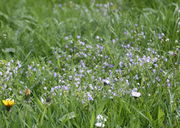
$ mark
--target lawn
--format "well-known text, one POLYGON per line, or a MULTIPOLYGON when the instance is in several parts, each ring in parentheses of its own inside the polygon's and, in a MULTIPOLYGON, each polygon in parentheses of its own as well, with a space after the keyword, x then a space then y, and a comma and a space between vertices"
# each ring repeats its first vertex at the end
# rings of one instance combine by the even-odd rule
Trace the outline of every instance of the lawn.
POLYGON ((0 128, 95 128, 99 127, 110 128, 176 128, 180 127, 180 6, 180 0, 0 0, 0 128))

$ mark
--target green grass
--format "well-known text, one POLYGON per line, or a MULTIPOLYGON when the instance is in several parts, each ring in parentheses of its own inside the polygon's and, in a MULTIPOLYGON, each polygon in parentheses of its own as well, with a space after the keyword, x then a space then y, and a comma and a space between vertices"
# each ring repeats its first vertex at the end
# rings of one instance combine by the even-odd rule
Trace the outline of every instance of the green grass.
POLYGON ((96 116, 101 115, 108 119, 104 123, 105 127, 110 128, 176 128, 180 127, 180 38, 180 0, 114 0, 110 3, 109 0, 45 0, 18 0, 14 1, 0 0, 0 101, 9 98, 14 99, 15 104, 8 112, 4 105, 0 102, 0 128, 87 128, 95 128, 98 121, 96 116), (140 92, 141 96, 136 98, 132 96, 131 92, 140 92), (31 90, 31 95, 26 96, 24 91, 27 88, 31 90))

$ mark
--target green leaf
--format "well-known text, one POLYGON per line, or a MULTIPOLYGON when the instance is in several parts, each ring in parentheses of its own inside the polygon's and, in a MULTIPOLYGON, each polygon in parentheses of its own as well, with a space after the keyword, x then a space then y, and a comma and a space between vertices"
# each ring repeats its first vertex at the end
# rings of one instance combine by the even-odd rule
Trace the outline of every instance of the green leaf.
POLYGON ((158 123, 159 127, 162 127, 163 125, 163 123, 165 115, 164 111, 159 107, 158 110, 158 123))
POLYGON ((151 112, 147 112, 146 114, 148 118, 152 123, 153 119, 150 113, 151 112))
POLYGON ((91 116, 90 124, 90 128, 93 128, 94 126, 95 119, 95 115, 94 110, 91 116))
POLYGON ((58 120, 62 121, 60 122, 65 122, 76 117, 76 116, 75 112, 71 112, 67 114, 66 114, 58 120))
POLYGON ((3 51, 1 52, 8 53, 15 53, 16 50, 13 48, 6 48, 1 50, 3 51))

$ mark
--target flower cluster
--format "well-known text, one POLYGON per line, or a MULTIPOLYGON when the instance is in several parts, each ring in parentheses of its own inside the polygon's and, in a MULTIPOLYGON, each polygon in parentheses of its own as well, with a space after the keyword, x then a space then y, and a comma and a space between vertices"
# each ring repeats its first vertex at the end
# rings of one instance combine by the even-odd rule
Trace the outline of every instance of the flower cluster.
POLYGON ((104 116, 100 114, 98 116, 97 114, 95 126, 98 127, 102 128, 105 127, 105 123, 107 120, 108 119, 104 116))

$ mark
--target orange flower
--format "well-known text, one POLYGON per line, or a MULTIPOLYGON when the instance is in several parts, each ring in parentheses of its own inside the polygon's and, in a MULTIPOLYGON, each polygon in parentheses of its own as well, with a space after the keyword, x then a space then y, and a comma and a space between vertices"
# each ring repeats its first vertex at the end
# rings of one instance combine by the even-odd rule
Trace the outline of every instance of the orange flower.
POLYGON ((2 103, 5 104, 3 105, 7 107, 11 107, 15 104, 14 100, 8 99, 4 100, 2 100, 2 103))

